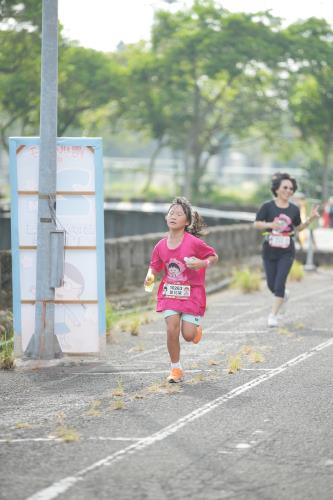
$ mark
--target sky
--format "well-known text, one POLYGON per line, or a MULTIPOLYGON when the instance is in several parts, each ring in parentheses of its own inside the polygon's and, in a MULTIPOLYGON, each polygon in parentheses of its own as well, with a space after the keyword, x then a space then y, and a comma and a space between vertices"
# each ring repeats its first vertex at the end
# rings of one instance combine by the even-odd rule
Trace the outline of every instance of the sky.
MULTIPOLYGON (((111 51, 115 50, 119 42, 134 43, 142 39, 149 39, 151 27, 155 10, 162 8, 173 10, 182 5, 191 4, 191 0, 183 0, 175 1, 170 5, 164 0, 58 0, 59 16, 60 21, 64 28, 64 34, 67 38, 78 41, 80 45, 102 51, 111 51)), ((288 24, 295 21, 313 16, 325 18, 333 26, 333 15, 332 0, 216 0, 220 5, 233 12, 239 11, 252 12, 271 9, 273 15, 284 18, 288 24)))

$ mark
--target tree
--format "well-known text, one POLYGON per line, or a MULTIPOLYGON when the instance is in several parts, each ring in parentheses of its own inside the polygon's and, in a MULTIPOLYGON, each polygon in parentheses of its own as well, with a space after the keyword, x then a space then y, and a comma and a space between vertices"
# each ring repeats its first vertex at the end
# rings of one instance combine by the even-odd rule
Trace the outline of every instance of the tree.
POLYGON ((0 136, 3 146, 7 148, 7 136, 19 122, 22 133, 29 129, 29 125, 37 120, 36 106, 38 106, 38 97, 40 74, 40 37, 42 0, 0 0, 0 131, 0 136))
POLYGON ((4 147, 7 148, 7 136, 15 129, 19 126, 22 134, 31 132, 32 131, 36 132, 38 122, 39 110, 40 66, 40 40, 39 36, 36 32, 30 33, 24 29, 20 31, 0 31, 0 127, 1 141, 4 147))
POLYGON ((290 77, 289 105, 294 125, 299 129, 304 146, 308 143, 312 148, 307 147, 307 151, 312 151, 316 154, 310 158, 309 165, 316 165, 315 176, 318 170, 318 160, 321 166, 322 197, 325 201, 329 196, 332 171, 333 127, 333 45, 332 40, 333 30, 324 20, 310 19, 303 23, 296 23, 288 28, 287 32, 290 42, 290 54, 298 70, 290 77))
POLYGON ((8 28, 25 29, 36 29, 41 30, 42 0, 0 0, 0 22, 7 26, 8 28))
POLYGON ((161 84, 165 70, 163 63, 150 49, 148 44, 142 42, 125 47, 118 55, 118 62, 126 69, 123 75, 123 83, 121 97, 118 103, 117 116, 122 119, 122 123, 130 129, 147 136, 151 138, 156 142, 156 146, 151 156, 144 191, 148 191, 153 177, 155 161, 162 149, 170 145, 168 134, 168 128, 170 125, 170 114, 168 110, 170 106, 170 97, 161 84))
MULTIPOLYGON (((38 0, 28 0, 24 2, 6 1, 0 1, 0 18, 2 22, 0 33, 0 139, 4 148, 7 148, 7 136, 13 133, 24 135, 38 135, 39 125, 40 67, 41 41, 40 37, 41 9, 42 2, 38 0)), ((96 51, 75 46, 64 40, 60 32, 59 41, 60 48, 59 69, 59 110, 58 129, 59 135, 63 135, 69 127, 81 127, 85 110, 97 109, 116 97, 119 84, 118 66, 112 57, 96 51)))
POLYGON ((168 118, 165 133, 174 150, 183 151, 185 167, 189 181, 189 190, 187 194, 195 201, 199 195, 201 180, 206 170, 209 159, 219 152, 227 137, 243 135, 253 124, 264 120, 269 121, 278 109, 275 96, 272 92, 272 70, 284 57, 284 38, 271 27, 276 26, 277 20, 266 14, 259 15, 231 14, 209 1, 195 1, 193 8, 174 14, 163 12, 157 13, 152 38, 152 51, 163 70, 154 76, 162 94, 166 96, 163 101, 169 103, 162 111, 165 117, 168 112, 168 118))
POLYGON ((69 127, 75 127, 84 128, 84 114, 86 111, 95 110, 102 107, 111 101, 117 99, 120 94, 120 90, 122 83, 121 75, 122 71, 115 59, 108 55, 91 49, 63 44, 60 52, 59 65, 59 104, 58 135, 62 136, 69 127))

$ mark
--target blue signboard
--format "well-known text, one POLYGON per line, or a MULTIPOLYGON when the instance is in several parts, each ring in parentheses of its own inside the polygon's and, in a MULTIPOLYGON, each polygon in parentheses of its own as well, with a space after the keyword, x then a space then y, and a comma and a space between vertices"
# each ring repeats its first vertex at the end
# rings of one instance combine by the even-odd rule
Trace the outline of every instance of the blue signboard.
MULTIPOLYGON (((101 138, 60 138, 57 142, 57 177, 56 208, 57 228, 65 231, 65 262, 63 286, 55 289, 55 334, 64 353, 71 354, 100 354, 105 348, 105 279, 102 143, 101 138)), ((12 236, 13 284, 14 342, 16 355, 21 355, 25 350, 34 331, 35 325, 36 262, 37 248, 38 181, 39 163, 39 138, 13 137, 9 140, 10 154, 12 236)))

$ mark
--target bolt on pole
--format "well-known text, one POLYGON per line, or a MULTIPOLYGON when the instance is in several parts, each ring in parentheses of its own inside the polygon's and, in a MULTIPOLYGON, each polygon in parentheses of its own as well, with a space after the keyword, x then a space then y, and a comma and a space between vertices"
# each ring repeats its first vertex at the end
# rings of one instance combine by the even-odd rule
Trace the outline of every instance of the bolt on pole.
POLYGON ((53 359, 61 356, 61 349, 54 331, 54 316, 55 308, 54 304, 55 292, 55 284, 52 271, 54 262, 57 258, 52 249, 60 246, 52 244, 54 233, 58 233, 56 225, 56 198, 57 108, 58 78, 58 0, 43 0, 41 82, 40 123, 39 189, 38 199, 36 289, 35 320, 35 331, 25 352, 25 356, 34 359, 53 359))

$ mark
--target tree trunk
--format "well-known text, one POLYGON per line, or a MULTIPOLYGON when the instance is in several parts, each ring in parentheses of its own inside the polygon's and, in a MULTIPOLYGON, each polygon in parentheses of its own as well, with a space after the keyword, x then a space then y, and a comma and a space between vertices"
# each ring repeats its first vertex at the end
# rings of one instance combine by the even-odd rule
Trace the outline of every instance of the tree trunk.
POLYGON ((195 150, 193 157, 192 176, 191 180, 192 188, 192 200, 193 202, 197 202, 199 198, 200 190, 200 181, 202 177, 203 173, 201 167, 201 151, 195 150))
POLYGON ((153 178, 155 166, 155 162, 160 152, 166 145, 166 142, 165 144, 161 138, 158 142, 157 146, 150 159, 148 169, 147 177, 145 185, 143 189, 144 192, 146 193, 150 188, 153 178))
POLYGON ((322 178, 322 198, 324 202, 328 200, 330 196, 330 156, 332 145, 332 138, 331 138, 326 142, 325 146, 324 157, 323 167, 322 178))

